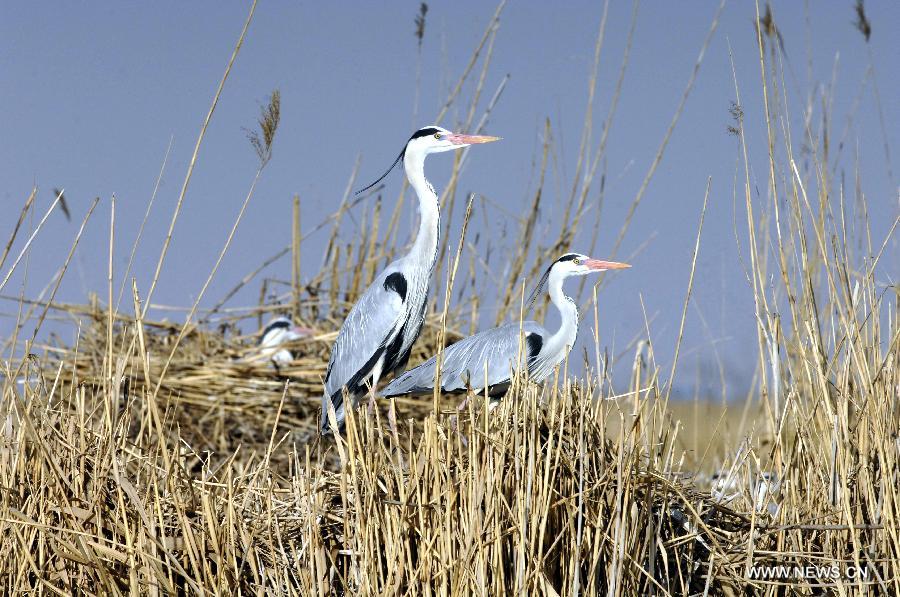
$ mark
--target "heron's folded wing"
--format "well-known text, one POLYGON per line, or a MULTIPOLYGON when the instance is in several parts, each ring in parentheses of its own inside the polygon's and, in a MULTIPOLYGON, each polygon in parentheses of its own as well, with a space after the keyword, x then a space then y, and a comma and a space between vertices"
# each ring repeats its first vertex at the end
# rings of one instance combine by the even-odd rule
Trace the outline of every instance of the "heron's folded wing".
POLYGON ((386 270, 373 281, 353 307, 342 325, 332 350, 325 383, 326 396, 330 396, 341 389, 353 376, 363 368, 384 345, 401 327, 404 309, 401 297, 395 292, 385 289, 384 280, 390 271, 386 270))
MULTIPOLYGON (((509 381, 511 372, 520 356, 524 359, 529 355, 527 343, 523 344, 520 351, 520 330, 526 335, 533 333, 545 335, 545 330, 535 322, 528 321, 521 324, 511 324, 483 331, 452 344, 444 350, 441 378, 441 385, 444 391, 462 390, 471 387, 475 389, 501 384, 509 381)), ((434 389, 436 356, 399 376, 382 391, 385 396, 428 393, 434 389)))

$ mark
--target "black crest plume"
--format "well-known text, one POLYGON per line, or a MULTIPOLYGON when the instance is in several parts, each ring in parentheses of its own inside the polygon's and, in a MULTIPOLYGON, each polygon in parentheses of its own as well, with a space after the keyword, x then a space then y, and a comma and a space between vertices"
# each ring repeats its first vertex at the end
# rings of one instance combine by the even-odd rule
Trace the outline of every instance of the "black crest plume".
POLYGON ((523 313, 529 313, 534 304, 543 291, 548 281, 551 269, 556 262, 550 266, 549 266, 527 299, 523 313))
MULTIPOLYGON (((356 192, 355 195, 358 195, 372 188, 384 179, 396 166, 405 156, 406 146, 405 144, 404 148, 385 173, 372 183, 356 192)), ((432 127, 425 127, 414 132, 407 142, 408 146, 409 141, 426 136, 430 136, 441 132, 438 128, 432 127)))
POLYGON ((370 189, 375 186, 383 180, 396 166, 404 157, 406 148, 404 145, 404 148, 385 173, 372 183, 361 189, 356 192, 355 195, 358 195, 370 189))
POLYGON ((573 253, 567 253, 560 257, 549 266, 530 295, 525 305, 525 313, 529 312, 536 301, 545 288, 551 271, 553 267, 556 263, 577 259, 580 255, 573 253))

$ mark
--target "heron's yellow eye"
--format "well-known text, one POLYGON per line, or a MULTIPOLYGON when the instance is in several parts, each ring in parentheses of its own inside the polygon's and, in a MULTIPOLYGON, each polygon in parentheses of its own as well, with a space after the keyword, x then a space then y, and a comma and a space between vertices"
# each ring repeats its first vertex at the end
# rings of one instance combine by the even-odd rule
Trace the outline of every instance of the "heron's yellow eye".
POLYGON ((582 260, 578 258, 575 258, 573 261, 574 264, 576 265, 580 265, 582 264, 582 260))
POLYGON ((442 136, 440 133, 435 133, 434 136, 435 139, 440 140, 442 136))

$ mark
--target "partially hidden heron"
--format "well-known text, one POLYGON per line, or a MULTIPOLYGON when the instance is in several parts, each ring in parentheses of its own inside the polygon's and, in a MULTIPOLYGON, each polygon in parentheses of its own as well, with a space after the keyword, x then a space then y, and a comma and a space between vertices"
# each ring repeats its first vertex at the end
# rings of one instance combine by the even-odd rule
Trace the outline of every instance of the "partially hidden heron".
POLYGON ((491 136, 458 134, 438 126, 427 126, 414 132, 392 165, 378 180, 357 192, 361 193, 381 182, 401 160, 408 179, 417 196, 420 221, 415 240, 407 253, 387 266, 365 291, 353 307, 342 325, 332 349, 326 374, 321 417, 322 434, 328 434, 332 427, 328 413, 333 409, 338 432, 342 429, 346 411, 345 391, 354 408, 366 391, 370 392, 370 404, 374 403, 375 390, 381 377, 404 368, 424 322, 429 283, 434 270, 437 255, 440 219, 437 193, 424 176, 424 161, 429 154, 457 150, 471 145, 492 142, 500 138, 491 136))
MULTIPOLYGON (((551 264, 532 293, 526 305, 526 312, 547 285, 551 299, 561 316, 561 327, 552 334, 534 320, 508 324, 480 332, 452 344, 444 350, 440 376, 442 392, 461 392, 471 389, 480 392, 486 388, 491 397, 501 397, 509 387, 512 374, 526 367, 531 381, 542 382, 562 362, 575 342, 578 328, 578 311, 575 302, 563 293, 563 282, 569 277, 616 269, 629 268, 628 264, 594 259, 578 253, 566 253, 551 264), (520 349, 520 339, 523 335, 524 339, 520 349)), ((384 388, 380 395, 387 397, 430 394, 434 391, 437 356, 400 375, 384 388)))
POLYGON ((269 361, 277 367, 286 365, 294 360, 294 353, 285 345, 292 342, 308 336, 314 333, 312 329, 294 325, 293 321, 285 316, 280 316, 271 320, 261 333, 256 353, 269 361))

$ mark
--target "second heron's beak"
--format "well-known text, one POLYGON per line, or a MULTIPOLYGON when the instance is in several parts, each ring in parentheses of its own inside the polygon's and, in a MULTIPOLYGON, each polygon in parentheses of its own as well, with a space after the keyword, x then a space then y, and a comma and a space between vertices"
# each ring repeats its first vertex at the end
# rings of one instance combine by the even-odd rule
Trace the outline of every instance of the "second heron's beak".
POLYGON ((483 144, 499 140, 502 138, 496 136, 476 135, 454 134, 450 134, 449 139, 454 145, 460 145, 483 144))
POLYGON ((618 262, 593 259, 588 259, 583 264, 590 269, 596 271, 601 271, 630 268, 630 264, 618 262))

